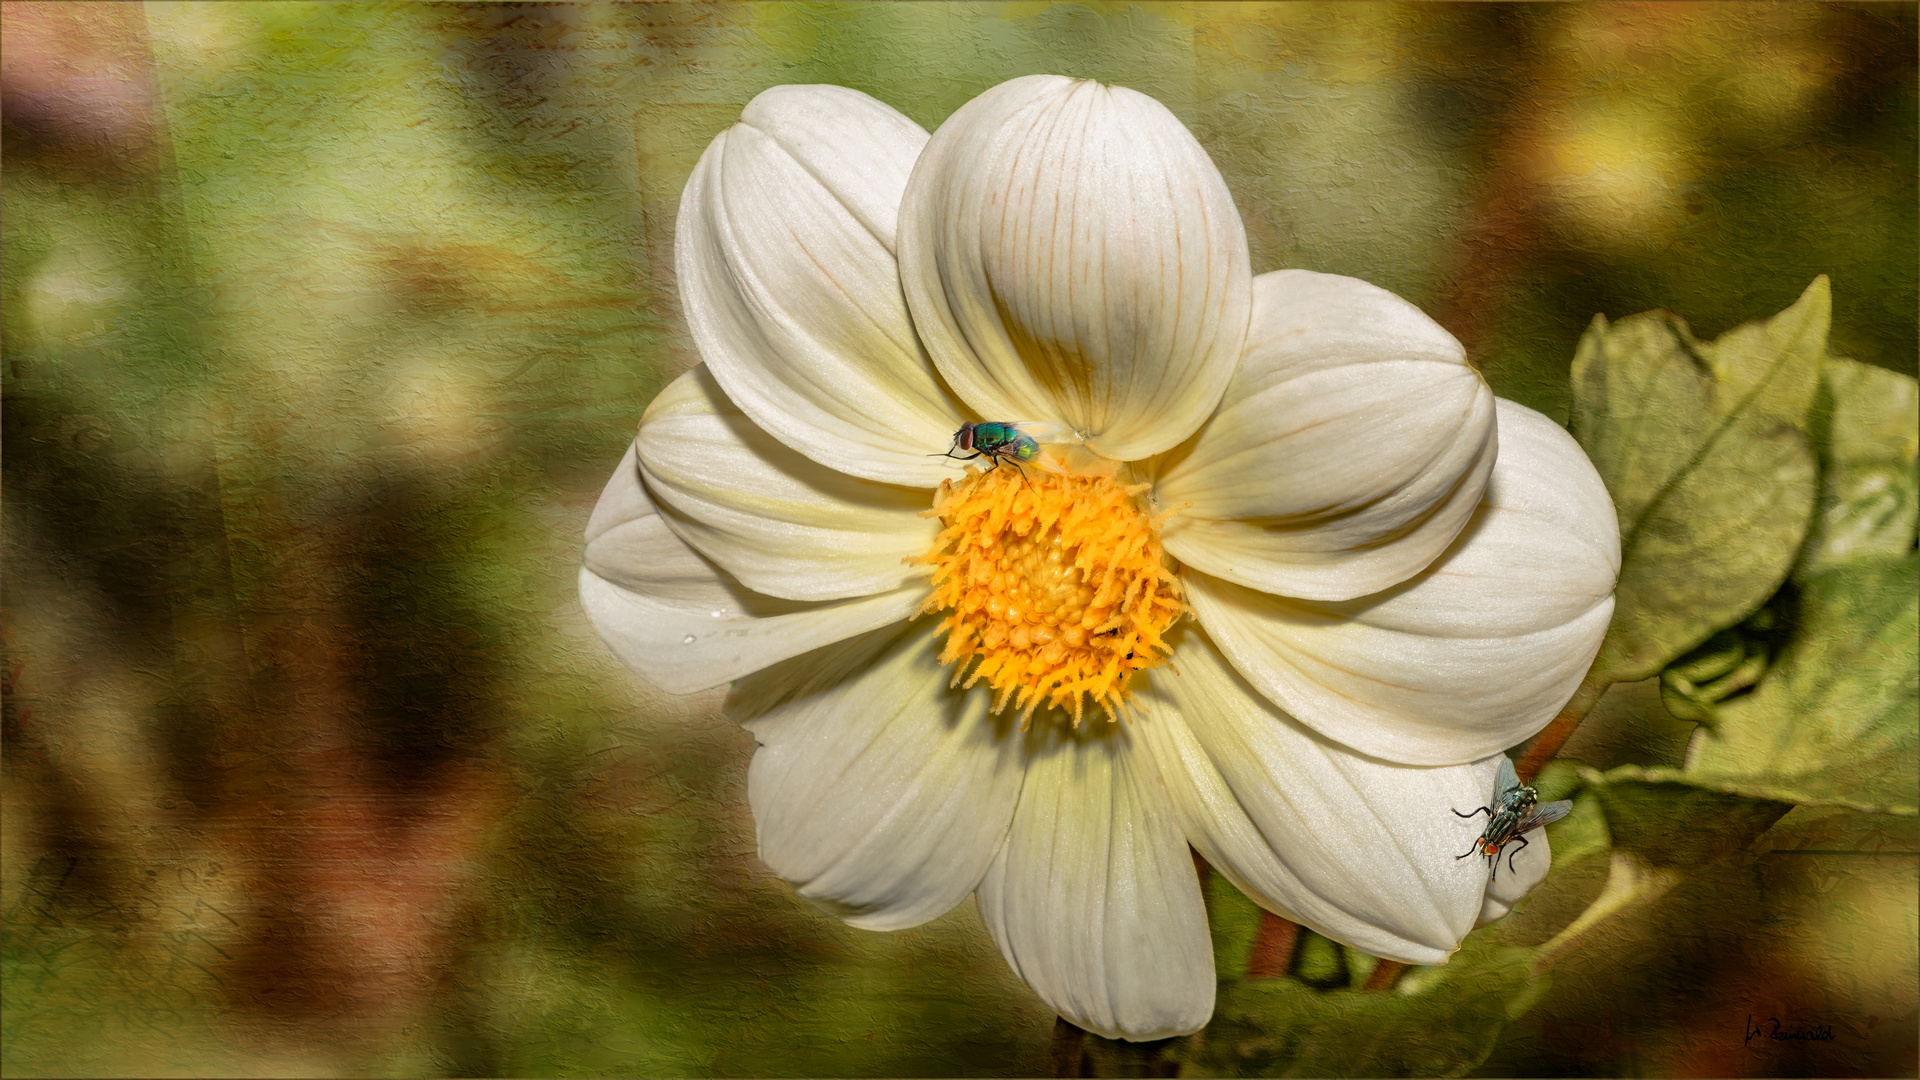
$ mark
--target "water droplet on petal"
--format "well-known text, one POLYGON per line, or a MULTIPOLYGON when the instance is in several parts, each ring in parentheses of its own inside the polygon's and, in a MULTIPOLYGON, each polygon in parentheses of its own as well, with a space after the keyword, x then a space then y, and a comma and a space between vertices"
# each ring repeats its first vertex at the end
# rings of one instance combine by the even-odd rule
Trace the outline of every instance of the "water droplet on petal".
POLYGON ((722 610, 715 610, 711 612, 712 618, 718 619, 723 618, 726 613, 722 610))
POLYGON ((696 635, 688 634, 683 639, 683 644, 692 645, 696 640, 696 635))

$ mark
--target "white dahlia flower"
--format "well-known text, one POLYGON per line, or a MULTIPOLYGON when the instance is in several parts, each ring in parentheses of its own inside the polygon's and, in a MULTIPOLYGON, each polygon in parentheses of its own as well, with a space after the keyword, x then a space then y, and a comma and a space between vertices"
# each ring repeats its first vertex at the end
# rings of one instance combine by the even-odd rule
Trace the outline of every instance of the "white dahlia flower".
POLYGON ((1036 75, 1001 84, 961 107, 932 137, 886 104, 840 86, 780 86, 759 95, 700 158, 681 203, 675 257, 685 315, 704 362, 658 395, 590 519, 581 599, 604 638, 644 678, 674 693, 736 682, 726 707, 758 740, 748 786, 763 861, 856 927, 894 930, 933 919, 973 893, 987 928, 1018 975, 1070 1022, 1105 1036, 1148 1040, 1196 1031, 1211 1015, 1216 977, 1191 846, 1264 907, 1368 953, 1414 964, 1442 964, 1477 921, 1500 915, 1546 873, 1544 832, 1490 886, 1485 859, 1464 859, 1483 822, 1454 815, 1489 801, 1501 752, 1544 726, 1579 684, 1608 626, 1620 549, 1610 498, 1578 446, 1552 421, 1493 396, 1452 337, 1406 302, 1359 280, 1292 270, 1252 276, 1243 227, 1221 176, 1186 128, 1148 96, 1091 82, 1036 75), (1064 434, 1029 463, 945 458, 964 423, 1043 423, 1064 434))

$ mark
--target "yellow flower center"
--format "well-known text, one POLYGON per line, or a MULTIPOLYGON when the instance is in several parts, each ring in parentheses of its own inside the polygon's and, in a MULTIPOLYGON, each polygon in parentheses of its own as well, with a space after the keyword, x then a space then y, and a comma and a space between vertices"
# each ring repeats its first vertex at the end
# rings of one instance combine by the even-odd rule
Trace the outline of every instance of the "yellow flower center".
POLYGON ((1104 476, 1053 473, 1007 464, 984 472, 970 467, 962 482, 943 481, 928 516, 939 516, 944 526, 931 551, 917 561, 934 566, 933 591, 920 613, 951 612, 939 629, 950 631, 940 662, 956 666, 953 683, 985 681, 994 690, 996 714, 1012 702, 1020 706, 1023 730, 1041 703, 1066 708, 1077 728, 1086 696, 1101 704, 1111 721, 1124 713, 1131 674, 1161 665, 1170 649, 1164 637, 1188 609, 1160 542, 1159 527, 1174 511, 1150 518, 1138 501, 1149 485, 1124 486, 1104 476))

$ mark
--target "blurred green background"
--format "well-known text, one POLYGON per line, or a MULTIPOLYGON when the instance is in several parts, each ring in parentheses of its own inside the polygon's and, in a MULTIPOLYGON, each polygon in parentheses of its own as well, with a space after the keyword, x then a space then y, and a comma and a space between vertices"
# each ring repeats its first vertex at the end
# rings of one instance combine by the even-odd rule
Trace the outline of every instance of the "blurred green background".
MULTIPOLYGON (((874 94, 929 128, 987 86, 1033 71, 1091 77, 1149 92, 1189 125, 1222 170, 1246 220, 1256 270, 1298 267, 1360 276, 1409 297, 1461 338, 1498 392, 1565 419, 1572 348, 1591 317, 1670 307, 1704 338, 1786 307, 1817 273, 1833 278, 1835 353, 1912 375, 1917 362, 1915 5, 1529 5, 649 4, 645 5, 4 4, 4 834, 6 1074, 1014 1075, 1046 1073, 1053 1015, 1005 969, 970 904, 913 932, 865 934, 811 911, 757 863, 743 780, 752 739, 718 717, 719 692, 678 699, 649 689, 607 655, 573 599, 580 530, 650 395, 696 360, 677 313, 670 251, 678 193, 702 147, 768 85, 832 81, 874 94)), ((1913 1075, 1917 863, 1911 822, 1796 809, 1762 846, 1857 853, 1759 860, 1692 879, 1628 936, 1573 955, 1479 1071, 1487 1075, 1913 1075), (1832 1043, 1744 1046, 1749 1013, 1841 1025, 1832 1043)), ((1565 751, 1591 765, 1677 764, 1688 733, 1649 684, 1616 687, 1565 751)), ((1523 914, 1541 927, 1579 911, 1542 902, 1523 914)))

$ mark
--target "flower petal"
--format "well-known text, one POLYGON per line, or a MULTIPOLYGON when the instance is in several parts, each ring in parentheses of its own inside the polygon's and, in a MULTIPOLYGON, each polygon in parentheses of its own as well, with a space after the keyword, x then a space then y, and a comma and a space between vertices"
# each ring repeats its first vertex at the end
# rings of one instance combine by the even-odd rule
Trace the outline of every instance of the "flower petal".
POLYGON ((1443 964, 1481 912, 1488 871, 1483 858, 1458 859, 1483 827, 1454 815, 1484 804, 1494 784, 1497 759, 1437 768, 1395 765, 1363 757, 1310 730, 1248 686, 1202 635, 1191 633, 1174 658, 1180 673, 1156 671, 1139 701, 1147 716, 1135 729, 1165 778, 1187 836, 1215 867, 1261 905, 1365 952, 1408 963, 1443 964))
POLYGON ((1482 505, 1451 547, 1425 571, 1392 590, 1344 602, 1305 602, 1270 596, 1194 571, 1187 574, 1191 603, 1221 651, 1261 692, 1317 731, 1371 756, 1407 764, 1442 765, 1477 760, 1516 744, 1544 726, 1570 697, 1590 665, 1610 622, 1620 554, 1616 519, 1603 484, 1575 441, 1549 419, 1509 401, 1498 403, 1502 450, 1482 505))
POLYGON ((1007 831, 1021 787, 1024 761, 1021 740, 1007 717, 988 717, 989 695, 949 689, 950 671, 940 664, 937 619, 917 626, 889 629, 788 662, 742 681, 728 701, 728 713, 743 722, 759 742, 747 778, 762 862, 797 885, 800 895, 825 905, 855 926, 877 930, 903 929, 939 916, 964 899, 979 883, 1007 831))
POLYGON ((594 625, 619 657, 649 682, 673 693, 691 693, 722 684, 789 657, 910 617, 925 597, 918 584, 870 597, 824 604, 785 600, 755 593, 693 551, 666 526, 641 483, 635 451, 631 445, 603 493, 588 526, 585 565, 580 573, 580 599, 594 625))
POLYGON ((1250 588, 1306 599, 1344 600, 1393 586, 1432 562, 1464 526, 1481 497, 1496 456, 1494 398, 1453 337, 1412 305, 1384 290, 1352 278, 1289 269, 1256 277, 1249 342, 1219 411, 1199 434, 1163 461, 1155 497, 1165 506, 1188 505, 1165 530, 1166 550, 1189 565, 1250 588))
POLYGON ((1223 179, 1191 134, 1161 104, 1135 91, 1053 76, 1029 76, 998 85, 960 108, 938 129, 916 166, 902 205, 899 242, 903 283, 922 340, 953 390, 987 419, 1062 422, 1109 458, 1132 461, 1170 448, 1194 432, 1211 412, 1237 363, 1246 331, 1251 288, 1246 236, 1223 179))
MULTIPOLYGON (((843 205, 889 253, 895 250, 897 214, 913 167, 928 138, 927 132, 907 116, 859 90, 828 84, 780 85, 761 92, 744 108, 741 122, 765 134, 843 205)), ((762 191, 761 196, 782 194, 762 191)))
POLYGON ((886 592, 926 576, 926 569, 903 561, 927 552, 938 531, 937 522, 918 516, 932 501, 927 491, 873 483, 837 472, 795 453, 756 426, 726 397, 705 369, 695 368, 662 390, 643 417, 636 444, 642 474, 674 533, 754 590, 789 599, 830 600, 886 592))
POLYGON ((779 86, 755 97, 738 123, 711 143, 685 188, 676 229, 676 264, 685 316, 702 356, 728 394, 757 424, 794 449, 836 469, 877 481, 931 487, 960 469, 956 463, 926 456, 945 450, 964 419, 918 344, 901 290, 894 252, 896 214, 909 172, 928 136, 910 120, 864 93, 836 86, 779 86))
POLYGON ((1096 723, 1074 730, 1043 719, 1030 733, 1028 774, 1008 839, 980 886, 977 899, 984 922, 1015 972, 1069 1022, 1104 1037, 1143 1040, 1187 1034, 1204 1025, 1212 1012, 1215 984, 1210 941, 1195 868, 1151 762, 1140 758, 1120 727, 1096 723))

